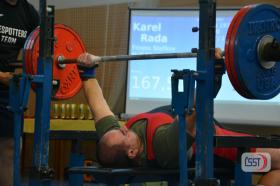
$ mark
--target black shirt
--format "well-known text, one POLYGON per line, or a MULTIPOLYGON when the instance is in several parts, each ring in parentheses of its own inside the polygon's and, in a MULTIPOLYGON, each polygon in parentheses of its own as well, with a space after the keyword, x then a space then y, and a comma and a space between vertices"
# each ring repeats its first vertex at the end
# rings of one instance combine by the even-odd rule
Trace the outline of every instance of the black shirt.
MULTIPOLYGON (((0 0, 0 71, 5 72, 11 72, 15 70, 8 66, 9 61, 13 61, 17 60, 18 55, 21 48, 23 48, 26 39, 31 32, 36 28, 39 23, 39 16, 37 12, 34 7, 25 0, 18 0, 16 5, 11 5, 4 0, 0 0)), ((0 105, 2 99, 5 102, 7 102, 8 92, 8 87, 0 83, 0 105)))

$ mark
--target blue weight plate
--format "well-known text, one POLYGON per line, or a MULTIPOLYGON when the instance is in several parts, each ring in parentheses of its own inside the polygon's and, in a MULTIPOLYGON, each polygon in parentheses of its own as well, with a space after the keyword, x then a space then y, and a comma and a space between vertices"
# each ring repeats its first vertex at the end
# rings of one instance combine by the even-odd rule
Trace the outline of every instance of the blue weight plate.
POLYGON ((280 11, 275 7, 271 5, 265 4, 258 4, 260 5, 253 6, 242 19, 237 29, 236 35, 234 43, 234 67, 238 76, 239 80, 245 87, 253 97, 254 99, 258 99, 263 100, 270 99, 274 97, 279 94, 280 90, 280 73, 278 73, 280 70, 280 63, 276 63, 271 69, 266 69, 261 66, 259 62, 257 51, 258 41, 264 36, 269 35, 275 38, 280 42, 280 11))

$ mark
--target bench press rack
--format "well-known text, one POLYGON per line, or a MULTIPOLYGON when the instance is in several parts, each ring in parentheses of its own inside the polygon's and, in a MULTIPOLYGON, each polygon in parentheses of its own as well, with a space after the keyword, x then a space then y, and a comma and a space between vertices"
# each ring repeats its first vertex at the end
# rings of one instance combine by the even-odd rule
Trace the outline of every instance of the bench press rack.
POLYGON ((53 34, 54 16, 54 6, 46 6, 46 0, 40 0, 40 43, 38 63, 38 75, 30 75, 25 73, 25 67, 23 64, 23 73, 20 75, 16 75, 11 79, 10 86, 10 98, 9 106, 10 110, 14 112, 14 138, 15 142, 14 149, 14 163, 13 186, 19 186, 21 182, 20 175, 20 143, 22 134, 23 122, 24 124, 23 115, 28 102, 29 94, 32 84, 36 85, 36 99, 35 122, 34 137, 33 156, 32 167, 30 171, 30 179, 29 186, 50 185, 54 174, 53 170, 48 166, 49 154, 49 143, 50 121, 51 100, 52 94, 52 80, 53 58, 52 60, 54 38, 53 34))
MULTIPOLYGON (((217 178, 221 180, 225 177, 231 179, 230 176, 224 176, 225 170, 214 171, 213 160, 213 147, 240 147, 240 153, 251 147, 280 147, 279 142, 279 138, 241 137, 213 137, 213 101, 217 92, 214 83, 214 72, 216 8, 216 0, 199 0, 200 11, 199 16, 199 46, 197 60, 197 71, 184 70, 182 71, 173 71, 172 82, 172 105, 175 112, 179 115, 180 169, 176 170, 148 169, 149 168, 113 169, 108 169, 100 167, 83 167, 82 160, 83 156, 72 156, 69 171, 69 175, 70 185, 82 185, 81 175, 85 173, 95 176, 96 180, 102 183, 106 183, 110 185, 136 182, 165 180, 172 184, 177 183, 179 178, 179 185, 184 186, 189 185, 189 178, 192 177, 196 186, 214 186, 219 185, 217 178), (187 164, 186 155, 186 139, 184 119, 184 114, 193 108, 193 104, 195 81, 197 85, 196 98, 197 109, 196 156, 195 169, 190 169, 187 164), (184 82, 184 92, 178 92, 178 81, 182 79, 184 82), (244 144, 245 140, 251 143, 248 145, 244 144), (220 178, 216 173, 223 174, 220 178)), ((52 87, 53 43, 54 7, 46 7, 46 0, 41 0, 40 3, 40 46, 38 64, 38 75, 30 75, 23 72, 21 75, 15 75, 10 82, 10 110, 14 112, 14 123, 15 127, 14 132, 15 145, 14 150, 14 186, 20 185, 20 142, 22 133, 23 119, 23 114, 26 109, 31 84, 36 84, 36 100, 35 123, 34 139, 33 162, 33 168, 31 169, 29 186, 35 186, 42 185, 46 186, 50 185, 54 174, 53 170, 48 166, 49 144, 50 137, 57 139, 64 139, 67 134, 62 132, 50 135, 50 111, 52 92, 52 87)), ((240 162, 237 162, 235 177, 235 185, 242 186, 251 185, 251 174, 242 172, 240 168, 240 162)), ((220 181, 220 185, 230 185, 229 181, 220 181)), ((79 138, 84 135, 78 135, 75 137, 79 138)), ((229 170, 228 175, 233 175, 229 170)))

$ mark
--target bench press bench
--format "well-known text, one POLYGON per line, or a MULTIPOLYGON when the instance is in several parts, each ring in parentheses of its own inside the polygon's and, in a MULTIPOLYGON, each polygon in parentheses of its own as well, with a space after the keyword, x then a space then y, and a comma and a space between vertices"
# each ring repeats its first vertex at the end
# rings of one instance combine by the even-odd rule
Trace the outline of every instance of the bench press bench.
MULTIPOLYGON (((83 185, 83 174, 87 174, 93 176, 95 182, 110 185, 133 183, 151 182, 158 181, 166 181, 170 185, 178 184, 180 169, 171 169, 149 168, 138 167, 134 168, 105 168, 97 165, 91 166, 83 166, 83 157, 79 151, 79 145, 81 141, 95 141, 98 139, 95 131, 51 131, 50 135, 50 139, 55 140, 72 140, 72 151, 69 169, 67 170, 69 177, 69 186, 76 186, 83 185)), ((252 147, 275 148, 280 148, 280 138, 277 136, 270 136, 266 137, 258 136, 232 137, 234 136, 216 136, 214 139, 214 146, 219 147, 236 147, 240 149, 240 153, 244 152, 247 149, 252 147)), ((229 186, 236 175, 236 171, 223 168, 214 168, 214 175, 220 182, 220 186, 229 186)), ((189 178, 192 180, 195 176, 195 168, 189 168, 188 171, 189 178)))
MULTIPOLYGON (((109 185, 124 184, 136 183, 151 182, 157 182, 166 181, 169 185, 173 186, 178 184, 179 178, 179 169, 171 169, 149 168, 105 168, 97 166, 90 166, 88 167, 72 167, 68 169, 69 177, 74 176, 80 174, 88 174, 93 176, 96 183, 101 183, 109 185)), ((220 169, 215 169, 215 177, 219 179, 221 185, 226 186, 230 186, 231 181, 233 178, 234 172, 230 170, 226 169, 218 168, 220 169)), ((188 174, 191 179, 195 177, 195 168, 188 168, 188 174)), ((77 185, 77 184, 70 183, 69 186, 81 186, 82 184, 77 185)))
MULTIPOLYGON (((94 182, 99 183, 110 185, 133 183, 153 182, 158 181, 166 181, 170 185, 174 185, 178 182, 180 173, 179 169, 171 169, 149 168, 138 167, 134 168, 105 168, 98 165, 92 166, 83 166, 83 155, 80 154, 80 141, 97 141, 97 135, 95 131, 54 131, 50 131, 50 140, 72 140, 72 149, 70 161, 68 170, 69 186, 76 186, 83 185, 83 175, 86 174, 90 175, 94 177, 94 182)), ((222 168, 217 168, 214 173, 216 178, 220 179, 220 183, 224 183, 222 185, 226 186, 230 185, 230 180, 232 180, 234 175, 234 171, 222 168)), ((191 179, 195 177, 195 168, 188 168, 188 174, 191 179)))

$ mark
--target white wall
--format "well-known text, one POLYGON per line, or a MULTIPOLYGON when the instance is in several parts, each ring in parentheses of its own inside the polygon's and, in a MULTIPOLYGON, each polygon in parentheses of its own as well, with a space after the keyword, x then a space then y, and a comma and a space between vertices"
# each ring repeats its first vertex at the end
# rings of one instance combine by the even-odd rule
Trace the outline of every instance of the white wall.
MULTIPOLYGON (((158 5, 158 1, 160 0, 47 0, 47 4, 50 5, 55 5, 55 8, 58 9, 64 9, 71 8, 84 7, 91 6, 106 5, 112 4, 127 3, 132 3, 133 6, 144 8, 154 7, 158 5)), ((27 0, 32 4, 33 4, 36 9, 39 9, 39 0, 27 0)))

